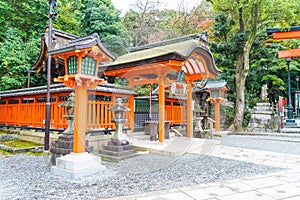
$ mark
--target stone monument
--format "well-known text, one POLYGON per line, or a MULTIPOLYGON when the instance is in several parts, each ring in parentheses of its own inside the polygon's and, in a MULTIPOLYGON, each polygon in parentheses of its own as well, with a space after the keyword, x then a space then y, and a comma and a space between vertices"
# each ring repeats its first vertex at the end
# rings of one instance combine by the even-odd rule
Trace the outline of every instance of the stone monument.
POLYGON ((201 116, 201 114, 203 111, 199 105, 197 104, 196 106, 195 104, 194 111, 193 119, 194 123, 194 137, 199 138, 204 138, 205 134, 204 129, 203 131, 202 124, 203 116, 201 116))
POLYGON ((264 101, 268 101, 268 89, 267 84, 265 84, 262 86, 261 93, 261 100, 264 101))
POLYGON ((275 129, 274 114, 274 112, 271 107, 269 102, 268 101, 267 84, 266 84, 262 86, 261 93, 261 99, 251 111, 251 118, 249 123, 248 128, 253 131, 268 131, 266 130, 272 131, 275 129))

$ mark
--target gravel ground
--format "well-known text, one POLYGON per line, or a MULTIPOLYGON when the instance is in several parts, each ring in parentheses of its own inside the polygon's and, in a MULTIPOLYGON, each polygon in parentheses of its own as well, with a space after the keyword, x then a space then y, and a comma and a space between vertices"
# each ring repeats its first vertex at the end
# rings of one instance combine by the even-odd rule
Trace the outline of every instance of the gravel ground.
POLYGON ((103 163, 107 169, 102 173, 97 174, 77 180, 70 180, 60 177, 52 175, 48 163, 48 157, 37 157, 20 154, 12 156, 0 158, 0 199, 4 200, 9 199, 73 199, 94 199, 119 196, 128 195, 164 189, 169 189, 184 186, 220 181, 248 176, 252 176, 277 171, 282 169, 278 168, 238 161, 208 156, 192 154, 187 154, 176 158, 158 155, 148 154, 141 155, 124 161, 119 163, 103 163))
MULTIPOLYGON (((235 135, 232 135, 228 136, 219 138, 220 142, 221 142, 221 145, 234 147, 243 148, 253 149, 260 150, 276 152, 283 153, 300 154, 300 145, 298 140, 292 141, 292 138, 286 138, 284 139, 289 139, 291 141, 282 141, 282 137, 276 137, 272 136, 268 137, 264 136, 247 136, 235 135)), ((218 138, 214 138, 214 139, 218 139, 218 138)))

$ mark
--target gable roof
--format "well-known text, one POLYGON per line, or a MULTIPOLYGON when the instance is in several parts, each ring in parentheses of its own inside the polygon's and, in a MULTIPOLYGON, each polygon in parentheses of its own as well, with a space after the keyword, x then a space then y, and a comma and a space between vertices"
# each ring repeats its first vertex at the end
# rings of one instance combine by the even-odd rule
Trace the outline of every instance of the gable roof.
POLYGON ((107 56, 113 60, 116 58, 106 49, 102 43, 99 38, 99 36, 97 33, 93 33, 93 34, 86 36, 73 39, 68 42, 65 47, 59 48, 60 49, 55 49, 49 52, 50 55, 77 50, 82 49, 88 48, 94 46, 98 46, 107 56))
MULTIPOLYGON (((48 43, 48 32, 47 32, 41 35, 41 47, 39 56, 36 62, 32 65, 31 70, 35 70, 38 72, 37 73, 44 67, 46 67, 47 63, 48 43)), ((52 48, 53 50, 64 47, 68 42, 68 41, 79 37, 80 36, 78 36, 61 31, 62 30, 53 29, 52 36, 53 37, 52 48)), ((63 61, 60 62, 63 64, 63 61)))
MULTIPOLYGON (((210 51, 206 44, 195 39, 191 38, 187 38, 184 40, 181 39, 179 40, 172 39, 172 42, 160 42, 159 45, 152 45, 148 48, 141 48, 136 51, 124 55, 117 58, 114 62, 102 65, 101 67, 106 69, 105 70, 104 74, 108 76, 122 76, 122 71, 128 70, 132 68, 137 71, 146 72, 141 68, 148 65, 148 66, 157 64, 161 62, 178 61, 182 63, 182 69, 185 73, 189 75, 192 80, 207 78, 213 78, 222 72, 216 67, 213 56, 210 51)), ((151 77, 154 78, 153 74, 151 77)), ((168 65, 167 63, 165 67, 168 65)), ((180 70, 180 66, 178 69, 180 70)))

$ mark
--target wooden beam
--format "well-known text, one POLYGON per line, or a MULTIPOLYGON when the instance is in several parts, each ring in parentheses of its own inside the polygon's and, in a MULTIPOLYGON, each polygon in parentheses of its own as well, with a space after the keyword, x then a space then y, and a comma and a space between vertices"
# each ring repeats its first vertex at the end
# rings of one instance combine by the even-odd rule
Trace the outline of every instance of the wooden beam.
POLYGON ((274 39, 277 40, 289 39, 293 39, 300 38, 300 31, 298 30, 294 31, 282 32, 278 32, 272 33, 274 39))
POLYGON ((158 79, 156 78, 154 79, 145 79, 133 81, 133 84, 136 85, 141 85, 155 83, 157 84, 158 83, 158 79))
POLYGON ((284 50, 278 51, 278 58, 287 58, 296 57, 300 56, 300 49, 293 49, 289 50, 284 50))
POLYGON ((173 60, 169 60, 169 65, 180 67, 182 67, 182 66, 184 62, 180 61, 173 60))
POLYGON ((167 73, 172 70, 177 71, 181 70, 181 66, 179 66, 181 62, 178 62, 173 60, 169 60, 169 61, 160 62, 142 65, 130 67, 123 68, 117 69, 112 70, 108 69, 105 71, 104 70, 104 75, 109 76, 127 77, 126 78, 137 76, 141 74, 141 73, 145 74, 149 73, 158 74, 161 72, 163 73, 167 73))

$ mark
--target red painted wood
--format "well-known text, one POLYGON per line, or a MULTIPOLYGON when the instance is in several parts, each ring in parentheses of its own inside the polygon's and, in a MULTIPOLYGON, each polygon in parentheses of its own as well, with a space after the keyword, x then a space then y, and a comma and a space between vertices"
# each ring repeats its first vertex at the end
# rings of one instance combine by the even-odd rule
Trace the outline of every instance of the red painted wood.
POLYGON ((280 32, 272 33, 274 39, 277 40, 289 39, 293 39, 300 38, 300 31, 289 31, 287 32, 280 32))
POLYGON ((300 49, 293 49, 289 50, 284 50, 278 51, 278 58, 287 58, 296 57, 300 56, 300 49))

